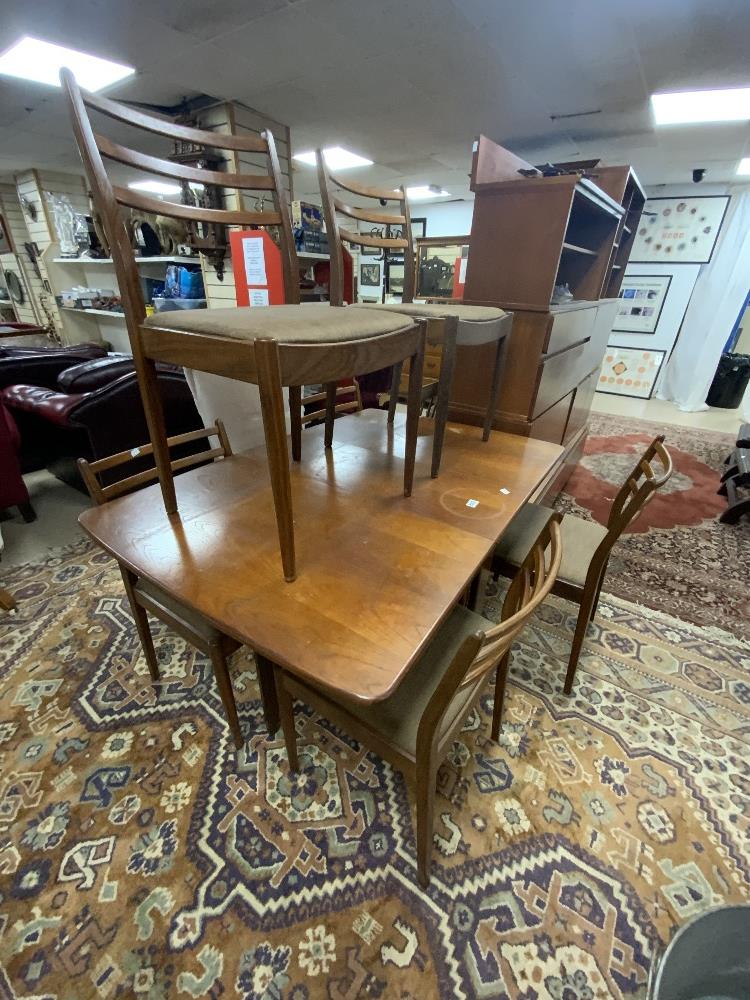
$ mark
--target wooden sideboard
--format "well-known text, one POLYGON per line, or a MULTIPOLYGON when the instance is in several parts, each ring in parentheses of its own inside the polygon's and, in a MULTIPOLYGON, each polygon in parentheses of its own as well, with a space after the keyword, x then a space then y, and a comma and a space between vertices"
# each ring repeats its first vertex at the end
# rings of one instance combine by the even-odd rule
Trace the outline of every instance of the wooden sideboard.
MULTIPOLYGON (((463 303, 479 305, 495 305, 513 312, 514 322, 493 426, 499 429, 564 445, 566 452, 565 465, 554 487, 560 489, 582 452, 588 429, 588 418, 604 353, 617 309, 616 293, 629 250, 629 233, 643 203, 633 192, 641 193, 630 167, 599 168, 604 184, 601 188, 590 175, 568 174, 550 177, 520 175, 519 169, 533 172, 533 166, 482 136, 473 150, 472 181, 475 199, 463 303), (567 285, 574 298, 561 305, 550 305, 556 285, 567 285)), ((492 364, 492 347, 459 349, 451 401, 451 420, 480 425, 488 397, 492 364)))

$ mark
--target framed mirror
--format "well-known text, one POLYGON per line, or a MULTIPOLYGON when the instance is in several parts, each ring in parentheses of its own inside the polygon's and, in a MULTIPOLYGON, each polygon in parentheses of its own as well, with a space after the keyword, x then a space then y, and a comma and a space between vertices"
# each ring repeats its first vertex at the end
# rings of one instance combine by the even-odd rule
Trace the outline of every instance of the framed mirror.
POLYGON ((415 241, 417 263, 416 286, 416 298, 439 299, 450 299, 454 297, 454 279, 466 265, 461 263, 468 258, 469 236, 419 238, 415 241))

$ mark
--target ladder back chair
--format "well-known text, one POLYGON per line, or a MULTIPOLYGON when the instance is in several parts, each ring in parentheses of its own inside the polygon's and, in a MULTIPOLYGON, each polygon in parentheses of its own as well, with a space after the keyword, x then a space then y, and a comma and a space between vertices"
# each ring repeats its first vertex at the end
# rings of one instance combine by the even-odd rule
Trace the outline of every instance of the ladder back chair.
MULTIPOLYGON (((301 456, 301 427, 325 420, 324 439, 325 447, 331 447, 333 436, 333 421, 338 416, 362 411, 363 407, 359 384, 356 379, 352 379, 350 384, 328 383, 323 391, 301 396, 296 420, 292 411, 292 459, 298 461, 301 456), (312 405, 315 409, 307 410, 312 405)), ((292 398, 290 394, 290 411, 292 406, 292 398)))
POLYGON ((496 672, 492 736, 497 740, 510 648, 530 617, 552 588, 562 559, 559 514, 546 521, 518 571, 505 600, 502 621, 496 625, 464 607, 457 605, 413 666, 396 692, 383 702, 365 704, 335 699, 330 693, 302 681, 277 666, 276 681, 280 715, 291 771, 299 770, 300 765, 293 711, 293 696, 305 701, 404 773, 416 786, 417 865, 420 884, 428 885, 432 844, 436 770, 483 692, 491 673, 496 672))
POLYGON ((407 420, 404 469, 404 495, 411 495, 419 414, 419 387, 425 335, 423 324, 407 317, 367 318, 360 312, 299 303, 297 261, 273 134, 231 135, 179 125, 102 97, 82 92, 68 69, 59 74, 71 111, 73 130, 111 250, 166 511, 177 515, 177 501, 168 452, 163 414, 155 374, 155 362, 164 361, 258 385, 284 577, 291 582, 296 576, 292 498, 282 385, 296 389, 306 383, 332 383, 355 372, 364 374, 410 358, 415 372, 407 420), (134 254, 124 226, 123 206, 195 222, 244 227, 278 227, 286 304, 266 307, 174 311, 147 316, 134 254), (208 148, 265 155, 268 163, 268 174, 214 171, 177 163, 124 146, 92 130, 90 111, 147 133, 208 148), (255 211, 198 207, 162 200, 110 182, 104 159, 189 184, 213 185, 242 192, 255 190, 272 194, 273 210, 255 211))
MULTIPOLYGON (((149 613, 163 622, 210 659, 235 746, 239 749, 244 744, 226 658, 242 645, 218 630, 208 621, 181 603, 145 577, 140 577, 121 562, 119 567, 151 678, 155 684, 159 682, 160 673, 148 618, 149 613)), ((159 480, 156 466, 126 476, 122 479, 105 485, 102 480, 104 474, 153 455, 155 450, 150 443, 141 447, 121 452, 93 462, 78 458, 78 468, 94 504, 100 506, 159 480)), ((170 465, 174 473, 233 455, 223 423, 218 420, 214 426, 177 435, 167 439, 168 449, 214 436, 218 437, 218 445, 173 460, 170 465)), ((272 673, 258 664, 258 676, 265 718, 269 733, 273 735, 278 727, 278 713, 272 673)))
MULTIPOLYGON (((664 444, 664 436, 660 435, 652 441, 622 485, 611 506, 606 526, 566 514, 562 521, 563 559, 553 593, 580 606, 564 686, 565 694, 571 693, 581 649, 589 621, 594 619, 612 548, 625 530, 638 516, 673 474, 673 462, 664 444)), ((528 503, 518 513, 506 530, 493 553, 492 571, 508 577, 513 575, 543 523, 553 513, 547 508, 528 503)))
MULTIPOLYGON (((364 310, 381 310, 427 320, 427 343, 442 345, 442 361, 435 408, 435 422, 431 474, 435 478, 439 472, 455 367, 457 346, 471 347, 496 342, 497 346, 483 428, 483 440, 488 440, 492 427, 512 324, 512 315, 498 308, 479 306, 466 306, 459 303, 422 304, 413 302, 415 291, 415 256, 407 194, 402 186, 396 190, 361 185, 332 175, 326 166, 321 151, 316 150, 319 183, 331 257, 331 301, 341 305, 343 298, 343 243, 403 251, 405 268, 402 300, 400 304, 363 304, 355 307, 364 310), (385 227, 398 226, 403 235, 397 238, 360 233, 339 225, 336 213, 360 222, 371 223, 385 227), (377 199, 381 202, 396 202, 396 214, 352 207, 332 192, 332 185, 362 199, 377 199)), ((394 420, 403 362, 394 364, 389 407, 389 422, 394 420)))

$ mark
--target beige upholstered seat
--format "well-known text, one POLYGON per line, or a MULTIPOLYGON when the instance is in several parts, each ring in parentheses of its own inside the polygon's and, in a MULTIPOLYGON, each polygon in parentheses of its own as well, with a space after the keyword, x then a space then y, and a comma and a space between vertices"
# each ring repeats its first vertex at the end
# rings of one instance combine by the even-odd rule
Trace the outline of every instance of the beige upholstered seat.
POLYGON ((506 315, 505 311, 499 308, 486 306, 465 305, 451 302, 439 303, 413 303, 391 303, 387 304, 367 303, 359 304, 356 308, 394 311, 413 316, 424 316, 428 318, 443 318, 456 316, 460 321, 486 322, 499 319, 506 315))
MULTIPOLYGON (((562 560, 557 579, 580 586, 584 585, 593 554, 607 534, 607 528, 597 523, 566 515, 561 522, 562 560)), ((527 503, 512 520, 495 549, 495 557, 513 566, 521 565, 544 525, 553 513, 547 508, 527 503)))
POLYGON ((397 332, 412 324, 402 318, 382 311, 367 311, 346 307, 334 308, 322 304, 309 303, 300 305, 283 305, 267 307, 238 307, 219 309, 178 310, 157 313, 147 318, 144 325, 150 327, 246 341, 261 338, 270 338, 285 344, 308 344, 360 340, 397 332))
MULTIPOLYGON (((448 667, 467 636, 492 628, 492 623, 475 613, 461 606, 457 606, 435 635, 423 656, 408 673, 396 692, 383 702, 368 704, 346 702, 346 710, 412 756, 416 753, 418 726, 427 705, 448 667)), ((446 732, 474 695, 479 685, 486 683, 486 677, 480 677, 476 685, 459 689, 442 723, 440 732, 446 732)))

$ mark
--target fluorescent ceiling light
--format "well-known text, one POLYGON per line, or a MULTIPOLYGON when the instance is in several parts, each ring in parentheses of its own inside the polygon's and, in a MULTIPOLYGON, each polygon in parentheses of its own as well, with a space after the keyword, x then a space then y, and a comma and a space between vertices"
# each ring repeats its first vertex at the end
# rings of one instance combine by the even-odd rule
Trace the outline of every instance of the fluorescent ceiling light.
POLYGON ((443 189, 436 185, 419 185, 406 188, 407 197, 411 200, 427 200, 432 198, 449 196, 451 193, 443 189))
POLYGON ((182 193, 179 185, 156 180, 144 180, 130 183, 127 185, 131 189, 159 195, 173 195, 182 193))
MULTIPOLYGON (((333 170, 338 170, 372 165, 373 161, 338 146, 324 149, 323 154, 327 166, 333 170)), ((293 155, 293 159, 311 166, 316 166, 316 159, 314 150, 293 155)))
POLYGON ((714 90, 652 95, 651 100, 656 125, 707 123, 750 120, 750 88, 735 88, 733 89, 714 90))
POLYGON ((741 159, 736 173, 740 176, 750 176, 750 157, 746 157, 741 159))
POLYGON ((0 74, 60 87, 59 74, 61 68, 66 67, 72 71, 79 85, 87 91, 96 91, 106 87, 135 73, 134 68, 61 46, 26 36, 0 55, 0 74))

